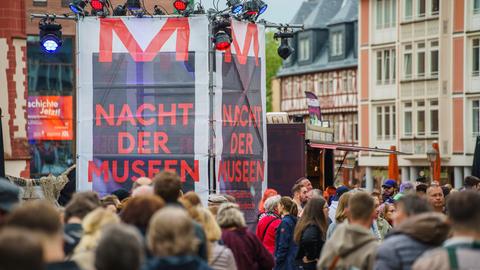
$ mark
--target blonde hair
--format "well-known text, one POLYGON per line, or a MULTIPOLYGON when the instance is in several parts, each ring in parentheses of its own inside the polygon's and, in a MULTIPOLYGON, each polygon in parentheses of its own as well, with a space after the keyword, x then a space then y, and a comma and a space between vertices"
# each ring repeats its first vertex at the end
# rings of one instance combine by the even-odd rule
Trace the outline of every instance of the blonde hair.
POLYGON ((206 236, 206 237, 209 242, 221 240, 221 230, 214 217, 212 213, 207 209, 202 207, 198 207, 199 219, 199 223, 203 226, 206 236))
POLYGON ((177 207, 165 207, 157 212, 150 221, 147 236, 148 246, 153 255, 163 257, 167 256, 186 255, 193 255, 197 250, 199 241, 195 236, 193 220, 189 216, 185 210, 177 207))
POLYGON ((97 208, 85 216, 82 222, 83 235, 79 243, 75 249, 75 252, 83 251, 88 250, 92 250, 96 247, 101 236, 101 232, 103 228, 107 225, 120 223, 120 218, 114 213, 104 208, 97 208))
POLYGON ((246 225, 244 215, 240 210, 238 204, 230 203, 225 203, 221 204, 218 210, 216 219, 218 224, 221 228, 231 228, 235 227, 238 228, 242 227, 246 227, 246 225))
POLYGON ((335 216, 335 220, 337 224, 342 223, 347 217, 348 202, 353 193, 350 192, 346 192, 340 197, 336 211, 335 216))

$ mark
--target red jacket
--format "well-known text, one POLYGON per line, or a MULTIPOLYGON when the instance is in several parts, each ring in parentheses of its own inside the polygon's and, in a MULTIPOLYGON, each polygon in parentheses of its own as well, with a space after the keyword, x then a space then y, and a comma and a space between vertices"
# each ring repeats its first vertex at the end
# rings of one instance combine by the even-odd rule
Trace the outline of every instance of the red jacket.
POLYGON ((281 218, 276 215, 272 213, 267 214, 262 216, 259 221, 256 230, 256 234, 258 238, 269 252, 273 255, 275 247, 275 241, 276 233, 277 229, 281 222, 281 218))

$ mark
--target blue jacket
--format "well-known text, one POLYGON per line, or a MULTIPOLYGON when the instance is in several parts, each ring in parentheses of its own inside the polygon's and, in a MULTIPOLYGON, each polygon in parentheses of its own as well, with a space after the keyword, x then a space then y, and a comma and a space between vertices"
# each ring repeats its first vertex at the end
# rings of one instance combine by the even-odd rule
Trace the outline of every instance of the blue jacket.
POLYGON ((287 215, 282 218, 282 221, 279 226, 276 232, 276 239, 274 257, 275 255, 275 270, 291 270, 298 269, 295 262, 295 258, 298 248, 293 239, 294 234, 294 230, 297 222, 297 218, 291 215, 287 215))

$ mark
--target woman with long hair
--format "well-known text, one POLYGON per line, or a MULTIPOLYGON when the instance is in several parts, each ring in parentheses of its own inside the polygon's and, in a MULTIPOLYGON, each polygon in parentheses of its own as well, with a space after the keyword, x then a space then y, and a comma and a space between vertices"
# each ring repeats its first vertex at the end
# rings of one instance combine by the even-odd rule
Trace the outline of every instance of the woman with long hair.
POLYGON ((302 215, 298 222, 294 232, 294 240, 298 247, 298 251, 296 255, 296 260, 299 266, 300 264, 305 270, 316 269, 316 265, 320 255, 321 251, 326 239, 328 208, 326 200, 319 196, 315 196, 307 202, 302 215))
POLYGON ((326 239, 329 239, 333 234, 337 226, 338 225, 344 222, 347 218, 348 201, 352 194, 352 192, 345 192, 341 197, 338 203, 338 205, 335 214, 335 218, 332 222, 328 227, 326 235, 326 239))
POLYGON ((297 269, 295 265, 295 258, 297 251, 297 246, 293 240, 294 230, 297 222, 298 210, 297 205, 289 196, 285 196, 280 199, 277 206, 277 209, 282 218, 281 222, 276 232, 276 238, 274 255, 275 259, 275 270, 286 269, 297 269))

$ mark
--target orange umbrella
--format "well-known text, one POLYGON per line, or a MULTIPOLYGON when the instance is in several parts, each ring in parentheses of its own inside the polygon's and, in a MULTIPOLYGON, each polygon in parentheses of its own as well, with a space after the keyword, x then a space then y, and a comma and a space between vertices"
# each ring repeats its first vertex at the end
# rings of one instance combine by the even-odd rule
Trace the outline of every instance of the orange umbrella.
POLYGON ((441 174, 441 161, 439 148, 439 144, 436 142, 435 141, 432 145, 433 149, 437 152, 436 158, 433 165, 433 180, 436 181, 440 182, 441 174))
MULTIPOLYGON (((392 153, 390 154, 389 155, 388 175, 388 178, 394 180, 398 183, 399 181, 399 171, 397 155, 398 154, 392 153)), ((395 151, 396 151, 396 146, 392 146, 391 145, 390 150, 395 151)))

